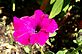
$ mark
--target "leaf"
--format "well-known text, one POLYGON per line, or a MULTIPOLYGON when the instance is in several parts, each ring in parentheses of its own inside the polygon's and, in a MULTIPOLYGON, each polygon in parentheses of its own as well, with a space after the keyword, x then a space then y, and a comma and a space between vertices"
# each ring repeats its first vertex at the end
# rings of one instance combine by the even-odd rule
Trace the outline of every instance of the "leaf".
POLYGON ((70 0, 64 0, 63 9, 69 4, 70 4, 70 0))
POLYGON ((15 3, 13 3, 13 5, 12 10, 15 11, 15 3))
POLYGON ((63 5, 64 0, 56 0, 56 1, 53 6, 49 16, 49 18, 53 18, 54 17, 61 12, 63 5))
POLYGON ((72 7, 71 5, 68 9, 69 12, 72 8, 72 7))
POLYGON ((59 51, 55 54, 64 54, 64 52, 63 51, 59 51))
POLYGON ((75 0, 76 2, 80 2, 80 0, 75 0))
POLYGON ((46 42, 47 44, 51 46, 51 43, 49 42, 49 38, 46 42))
MULTIPOLYGON (((78 45, 82 45, 82 30, 81 28, 78 32, 79 36, 76 38, 76 42, 78 45)), ((75 42, 75 41, 74 40, 74 42, 75 42)))
POLYGON ((50 0, 50 4, 52 4, 57 0, 50 0))
POLYGON ((62 50, 59 51, 55 54, 67 54, 65 53, 69 50, 60 51, 62 50))
POLYGON ((40 48, 41 47, 37 44, 35 44, 36 48, 40 48))
POLYGON ((53 37, 58 33, 56 32, 52 33, 49 33, 49 37, 53 37))
POLYGON ((77 43, 77 41, 75 40, 72 41, 75 43, 77 43))
POLYGON ((77 54, 79 54, 78 50, 76 53, 77 54))
POLYGON ((82 29, 80 29, 79 32, 82 32, 82 29))
POLYGON ((47 52, 44 53, 46 54, 55 54, 55 53, 51 51, 47 51, 47 52))
POLYGON ((31 50, 27 47, 29 46, 25 46, 24 49, 26 53, 29 53, 30 51, 31 50))
POLYGON ((50 38, 51 43, 52 42, 55 41, 55 38, 50 38))
POLYGON ((63 10, 65 13, 69 7, 69 3, 63 10))

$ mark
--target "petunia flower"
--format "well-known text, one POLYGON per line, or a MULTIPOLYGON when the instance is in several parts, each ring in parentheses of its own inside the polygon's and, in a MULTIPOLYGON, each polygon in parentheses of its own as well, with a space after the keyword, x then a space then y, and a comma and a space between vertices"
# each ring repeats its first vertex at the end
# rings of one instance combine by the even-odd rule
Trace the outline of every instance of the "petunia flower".
POLYGON ((31 44, 35 44, 44 45, 46 41, 47 41, 49 37, 49 33, 53 33, 55 31, 57 31, 55 30, 59 27, 58 26, 55 20, 53 19, 49 19, 47 14, 44 14, 41 10, 37 10, 33 13, 35 14, 31 16, 26 16, 19 18, 18 19, 15 15, 13 19, 14 19, 14 31, 13 36, 15 41, 20 43, 21 44, 26 45, 31 44))

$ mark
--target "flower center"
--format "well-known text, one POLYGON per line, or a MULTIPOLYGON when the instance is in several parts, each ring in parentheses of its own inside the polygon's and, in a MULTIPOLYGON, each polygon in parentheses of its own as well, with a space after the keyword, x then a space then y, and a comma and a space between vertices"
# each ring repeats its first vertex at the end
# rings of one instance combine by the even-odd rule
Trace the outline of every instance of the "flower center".
POLYGON ((36 26, 35 33, 38 33, 40 31, 41 27, 40 26, 36 26))

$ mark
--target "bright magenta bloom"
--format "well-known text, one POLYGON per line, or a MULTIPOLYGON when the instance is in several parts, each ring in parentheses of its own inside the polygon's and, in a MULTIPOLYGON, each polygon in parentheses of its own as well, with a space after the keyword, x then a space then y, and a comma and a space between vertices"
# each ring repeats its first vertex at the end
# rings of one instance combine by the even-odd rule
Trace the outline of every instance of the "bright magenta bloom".
POLYGON ((44 45, 47 40, 49 37, 49 33, 53 33, 55 31, 57 31, 55 30, 59 27, 58 26, 54 19, 49 19, 47 14, 44 14, 41 10, 37 10, 33 13, 35 14, 31 16, 25 16, 20 18, 20 19, 16 17, 14 17, 14 30, 15 30, 13 35, 15 40, 16 41, 24 45, 33 44, 38 43, 36 44, 44 45))

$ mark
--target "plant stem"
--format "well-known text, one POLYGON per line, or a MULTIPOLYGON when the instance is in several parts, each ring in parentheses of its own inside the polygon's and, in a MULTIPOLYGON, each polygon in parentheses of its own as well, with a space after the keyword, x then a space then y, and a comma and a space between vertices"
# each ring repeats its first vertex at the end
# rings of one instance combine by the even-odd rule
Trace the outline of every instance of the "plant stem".
POLYGON ((44 54, 42 45, 40 49, 41 54, 44 54))

